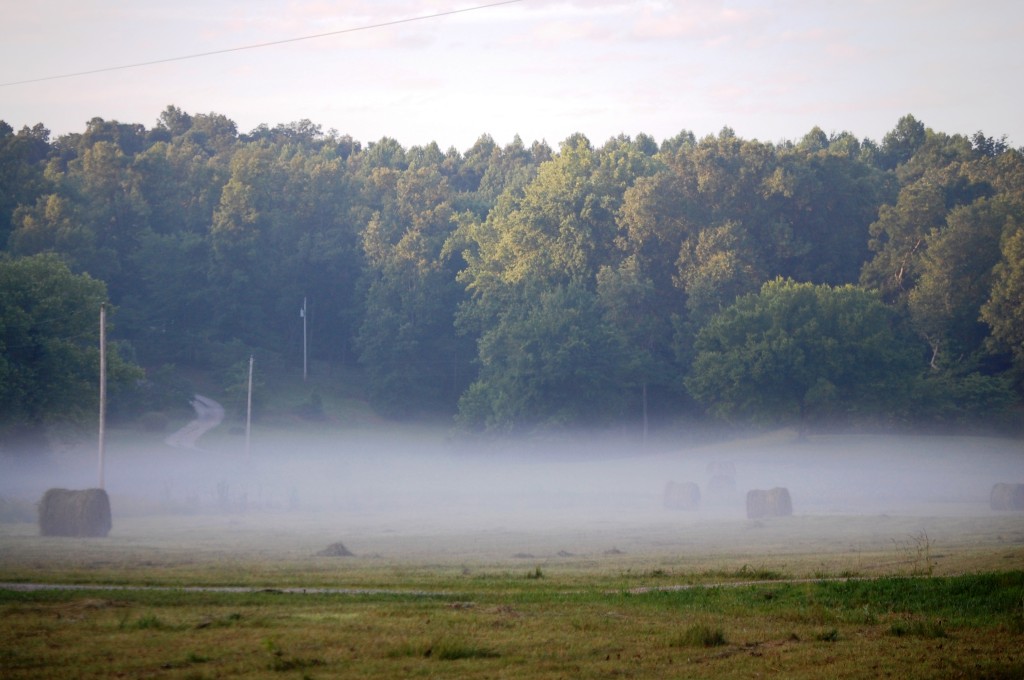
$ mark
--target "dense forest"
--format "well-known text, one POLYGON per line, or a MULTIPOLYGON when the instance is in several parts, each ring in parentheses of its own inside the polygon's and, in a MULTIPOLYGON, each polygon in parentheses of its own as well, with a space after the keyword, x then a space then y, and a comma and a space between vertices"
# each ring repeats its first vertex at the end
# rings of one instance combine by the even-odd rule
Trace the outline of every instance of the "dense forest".
POLYGON ((1012 425, 1024 387, 1024 157, 1003 138, 943 134, 906 115, 878 142, 814 128, 800 140, 771 143, 740 138, 729 128, 702 139, 687 131, 659 142, 647 135, 615 137, 598 146, 579 133, 558 144, 513 142, 503 148, 485 134, 465 153, 432 145, 406 148, 390 137, 365 144, 306 121, 242 132, 220 114, 190 114, 170 105, 152 127, 93 118, 82 132, 53 138, 43 124, 16 131, 0 120, 0 430, 8 440, 79 416, 92 405, 97 363, 95 312, 109 300, 115 349, 113 380, 132 412, 154 407, 183 367, 227 375, 253 352, 267 365, 301 362, 304 338, 298 312, 306 299, 313 362, 358 370, 369 402, 387 418, 441 415, 469 430, 500 432, 614 424, 641 427, 687 418, 829 427, 1012 425))

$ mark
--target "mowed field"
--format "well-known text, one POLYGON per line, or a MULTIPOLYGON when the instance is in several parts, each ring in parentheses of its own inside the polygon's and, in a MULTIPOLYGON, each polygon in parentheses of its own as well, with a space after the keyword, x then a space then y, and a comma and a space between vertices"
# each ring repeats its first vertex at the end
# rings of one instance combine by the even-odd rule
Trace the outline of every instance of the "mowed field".
MULTIPOLYGON (((107 479, 114 519, 109 537, 97 539, 41 537, 32 520, 0 525, 0 677, 539 677, 1023 677, 1024 669, 1024 513, 992 511, 987 494, 996 482, 1024 482, 1024 450, 1019 440, 951 437, 824 436, 798 440, 789 432, 703 444, 630 446, 613 438, 582 437, 526 443, 454 443, 442 432, 404 430, 381 435, 369 429, 354 433, 259 432, 247 456, 237 435, 210 433, 199 451, 183 451, 125 436, 109 447, 107 479), (794 515, 747 520, 744 501, 747 489, 787 487, 794 515), (702 489, 699 508, 684 511, 663 506, 664 487, 669 482, 693 482, 702 489), (74 585, 76 589, 38 589, 27 584, 74 585), (725 471, 733 484, 711 483, 725 471), (337 556, 340 543, 353 555, 337 556)), ((69 450, 42 465, 7 465, 0 492, 6 499, 38 499, 49 486, 94 486, 95 464, 86 450, 69 450)))

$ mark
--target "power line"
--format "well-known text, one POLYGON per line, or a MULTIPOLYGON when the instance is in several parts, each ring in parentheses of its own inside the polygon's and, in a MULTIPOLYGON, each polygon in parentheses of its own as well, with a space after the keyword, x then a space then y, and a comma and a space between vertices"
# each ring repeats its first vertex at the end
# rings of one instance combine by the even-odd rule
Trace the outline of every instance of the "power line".
POLYGON ((131 69, 228 53, 256 49, 309 40, 427 20, 522 2, 525 0, 504 0, 498 2, 414 17, 389 21, 370 25, 260 43, 180 56, 90 70, 2 83, 0 87, 6 87, 53 80, 77 77, 113 71, 131 69))

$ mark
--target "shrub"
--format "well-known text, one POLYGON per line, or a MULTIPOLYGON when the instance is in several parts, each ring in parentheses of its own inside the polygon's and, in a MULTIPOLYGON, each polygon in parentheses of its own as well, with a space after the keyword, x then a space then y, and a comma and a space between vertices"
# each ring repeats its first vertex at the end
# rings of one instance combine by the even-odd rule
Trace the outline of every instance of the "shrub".
POLYGON ((700 647, 713 647, 725 645, 727 641, 721 629, 713 628, 705 624, 697 624, 690 627, 681 635, 673 646, 700 647))

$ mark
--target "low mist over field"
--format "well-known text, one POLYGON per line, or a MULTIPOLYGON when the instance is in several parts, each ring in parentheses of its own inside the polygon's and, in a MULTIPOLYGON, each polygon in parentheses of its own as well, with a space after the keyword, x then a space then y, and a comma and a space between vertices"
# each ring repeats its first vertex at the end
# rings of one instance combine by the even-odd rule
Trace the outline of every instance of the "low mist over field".
MULTIPOLYGON (((460 554, 484 553, 512 556, 521 550, 575 553, 617 548, 646 552, 671 551, 687 530, 714 534, 714 526, 752 525, 745 513, 746 491, 782 486, 791 493, 794 517, 769 521, 799 523, 802 517, 835 516, 938 518, 1008 516, 991 510, 988 497, 994 482, 1024 482, 1024 452, 1019 441, 998 438, 848 435, 797 437, 790 431, 705 444, 642 443, 627 437, 580 435, 546 439, 469 441, 449 438, 442 429, 366 429, 350 433, 254 432, 249 458, 245 453, 244 436, 215 430, 199 441, 200 449, 177 449, 159 440, 111 443, 106 459, 106 483, 115 515, 111 537, 118 537, 119 520, 161 517, 155 532, 183 530, 175 539, 187 543, 198 518, 209 518, 203 540, 240 533, 258 539, 263 529, 278 548, 300 540, 311 546, 342 540, 357 553, 370 549, 385 551, 402 541, 417 544, 417 555, 446 554, 458 543, 460 554), (664 494, 667 482, 694 482, 701 489, 700 507, 691 511, 665 507, 664 494), (558 544, 531 540, 555 532, 558 544)), ((37 501, 49 487, 85 488, 97 485, 96 453, 84 445, 40 460, 7 459, 0 492, 5 497, 37 501)))

